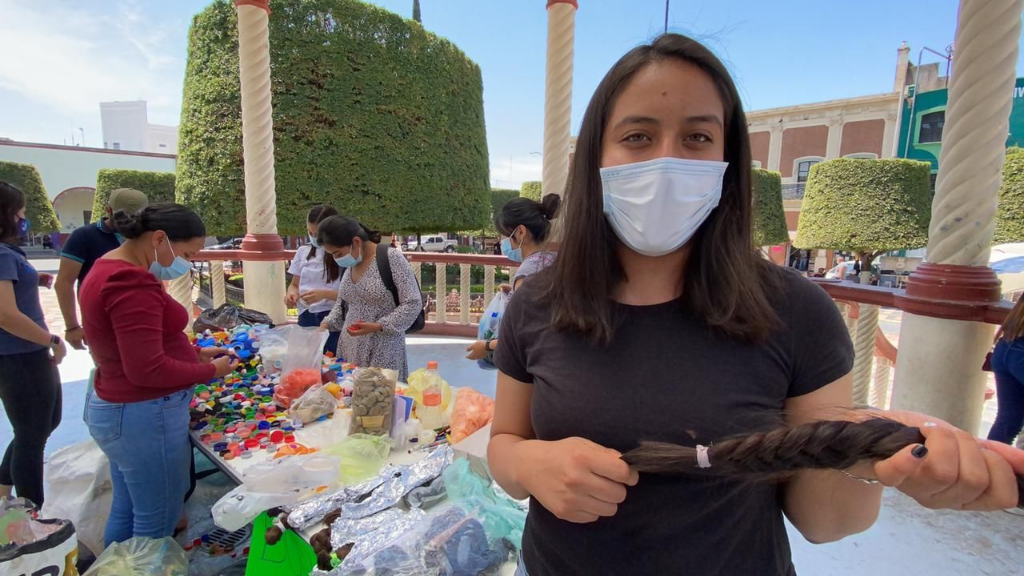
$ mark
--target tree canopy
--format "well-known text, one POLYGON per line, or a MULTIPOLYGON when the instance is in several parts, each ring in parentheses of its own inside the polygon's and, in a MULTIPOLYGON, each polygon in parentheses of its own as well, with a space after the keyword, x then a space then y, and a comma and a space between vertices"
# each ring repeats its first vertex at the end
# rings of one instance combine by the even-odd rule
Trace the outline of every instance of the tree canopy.
POLYGON ((542 182, 538 181, 527 181, 522 184, 520 196, 532 199, 536 201, 541 201, 542 191, 542 182))
POLYGON ((802 249, 824 248, 856 252, 866 270, 878 255, 894 250, 922 248, 927 244, 931 210, 930 163, 899 159, 833 159, 811 167, 802 205, 795 246, 802 249))
MULTIPOLYGON (((478 229, 485 224, 488 212, 489 166, 483 111, 482 79, 479 67, 449 41, 425 31, 421 25, 367 3, 354 0, 275 0, 269 19, 278 226, 281 234, 305 234, 305 213, 314 204, 327 203, 377 229, 428 232, 478 229)), ((181 119, 177 187, 178 199, 203 213, 210 231, 221 236, 244 233, 245 221, 236 9, 230 0, 217 0, 194 18, 190 30, 181 119)))
POLYGON ((151 204, 175 201, 175 173, 169 173, 119 169, 102 169, 98 172, 92 211, 93 221, 98 221, 105 215, 111 191, 121 188, 130 188, 138 190, 145 194, 151 204))
POLYGON ((788 227, 785 216, 782 194, 781 173, 755 168, 752 171, 753 219, 753 234, 754 246, 758 247, 782 244, 789 240, 788 227))
POLYGON ((997 215, 994 243, 999 244, 1017 242, 1024 242, 1024 149, 1017 147, 1007 149, 1006 158, 1003 169, 1003 179, 999 194, 999 205, 997 215))
POLYGON ((17 188, 24 194, 26 206, 26 219, 30 222, 32 233, 50 233, 59 231, 61 227, 52 204, 49 199, 39 173, 35 166, 28 164, 0 161, 0 180, 5 181, 17 188))

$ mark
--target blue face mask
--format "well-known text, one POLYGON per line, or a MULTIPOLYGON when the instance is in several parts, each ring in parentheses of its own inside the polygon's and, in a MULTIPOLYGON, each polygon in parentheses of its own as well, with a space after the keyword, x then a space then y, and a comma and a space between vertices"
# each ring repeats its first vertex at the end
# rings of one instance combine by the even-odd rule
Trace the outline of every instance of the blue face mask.
POLYGON ((312 234, 308 234, 309 242, 312 247, 317 249, 321 248, 316 236, 312 234))
POLYGON ((503 255, 510 260, 514 262, 521 263, 523 259, 522 252, 522 246, 513 250, 510 238, 503 238, 501 242, 501 250, 503 255))
POLYGON ((27 237, 30 229, 30 224, 28 220, 24 218, 19 217, 18 222, 18 227, 19 237, 23 239, 27 237))
POLYGON ((191 265, 188 260, 175 255, 173 249, 168 241, 168 245, 174 258, 173 262, 168 267, 160 264, 155 250, 155 258, 149 269, 152 274, 159 280, 164 281, 171 281, 181 277, 189 273, 191 269, 191 265))
POLYGON ((361 250, 358 258, 354 258, 351 254, 355 251, 353 246, 353 249, 350 249, 350 253, 340 258, 336 257, 335 256, 335 260, 338 265, 343 268, 350 268, 355 266, 359 264, 362 260, 362 255, 361 250))

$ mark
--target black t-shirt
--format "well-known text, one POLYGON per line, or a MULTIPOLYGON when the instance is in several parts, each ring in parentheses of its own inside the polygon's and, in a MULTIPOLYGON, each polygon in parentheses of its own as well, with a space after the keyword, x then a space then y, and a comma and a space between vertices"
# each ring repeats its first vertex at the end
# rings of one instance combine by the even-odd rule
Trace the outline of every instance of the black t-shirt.
POLYGON ((77 279, 79 288, 96 261, 112 250, 118 248, 123 241, 123 237, 115 232, 106 225, 106 220, 93 224, 89 224, 75 230, 67 240, 62 250, 61 257, 67 258, 83 264, 77 279))
MULTIPOLYGON (((852 368, 854 354, 847 328, 831 298, 820 288, 792 271, 781 269, 782 291, 774 297, 782 325, 765 343, 740 343, 712 330, 689 314, 682 300, 647 307, 620 306, 621 322, 609 347, 595 347, 579 334, 557 332, 550 327, 550 308, 538 299, 541 282, 527 282, 510 302, 501 325, 501 344, 496 355, 497 368, 514 379, 534 385, 530 419, 538 439, 551 441, 578 436, 625 453, 643 440, 660 440, 684 445, 709 444, 724 437, 773 427, 781 422, 785 399, 810 393, 846 375, 852 368)), ((524 563, 531 576, 556 576, 617 574, 728 576, 787 576, 795 574, 777 485, 714 481, 703 475, 672 478, 643 474, 614 516, 583 525, 559 520, 532 497, 523 541, 524 563)))

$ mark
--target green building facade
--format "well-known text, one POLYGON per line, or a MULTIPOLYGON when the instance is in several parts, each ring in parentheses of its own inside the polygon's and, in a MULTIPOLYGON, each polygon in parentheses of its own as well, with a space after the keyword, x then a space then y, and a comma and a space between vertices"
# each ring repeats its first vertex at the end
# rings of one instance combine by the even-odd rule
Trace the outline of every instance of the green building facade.
MULTIPOLYGON (((943 129, 948 99, 948 89, 946 88, 915 94, 911 87, 910 96, 902 101, 901 122, 896 156, 911 159, 929 162, 932 167, 932 177, 933 189, 936 175, 938 171, 943 129)), ((1007 146, 1024 146, 1024 78, 1017 78, 1014 89, 1007 146)))

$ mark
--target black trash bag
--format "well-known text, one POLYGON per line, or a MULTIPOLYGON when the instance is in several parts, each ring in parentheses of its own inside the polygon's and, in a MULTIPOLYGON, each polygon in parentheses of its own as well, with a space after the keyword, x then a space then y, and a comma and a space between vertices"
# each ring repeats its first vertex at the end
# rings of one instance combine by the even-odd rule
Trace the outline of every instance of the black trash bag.
POLYGON ((261 312, 228 304, 225 304, 217 308, 203 311, 193 323, 193 331, 199 335, 206 330, 210 330, 214 332, 230 330, 242 324, 251 326, 259 324, 273 325, 271 318, 266 314, 261 312))

